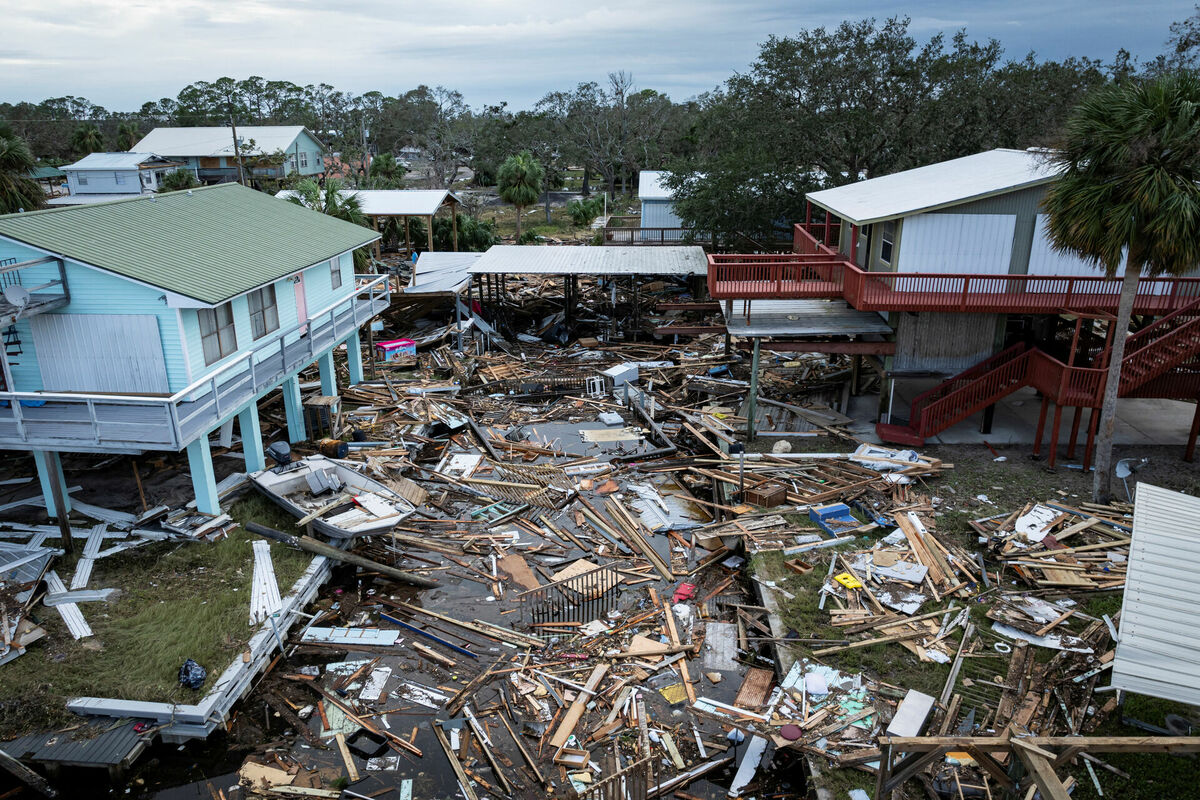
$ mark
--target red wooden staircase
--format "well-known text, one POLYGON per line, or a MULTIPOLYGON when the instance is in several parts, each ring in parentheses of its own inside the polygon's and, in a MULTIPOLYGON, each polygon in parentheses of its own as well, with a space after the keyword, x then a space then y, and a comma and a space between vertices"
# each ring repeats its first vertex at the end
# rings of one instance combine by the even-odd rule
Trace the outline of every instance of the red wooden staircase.
MULTIPOLYGON (((912 402, 909 425, 879 423, 875 430, 883 441, 919 447, 930 437, 979 412, 1022 387, 1032 386, 1056 406, 1100 407, 1106 368, 1069 366, 1041 350, 1018 343, 917 396, 912 402)), ((1154 397, 1177 399, 1200 398, 1200 299, 1165 316, 1127 338, 1118 396, 1154 397)), ((1107 364, 1107 350, 1095 362, 1101 365, 1107 364)))

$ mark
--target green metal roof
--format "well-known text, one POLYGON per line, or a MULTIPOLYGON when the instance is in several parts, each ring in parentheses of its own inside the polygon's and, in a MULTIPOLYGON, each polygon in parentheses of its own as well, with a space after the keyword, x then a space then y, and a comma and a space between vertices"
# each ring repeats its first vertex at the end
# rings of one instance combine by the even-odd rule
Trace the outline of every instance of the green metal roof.
POLYGON ((39 180, 53 178, 65 178, 67 173, 56 167, 43 165, 35 168, 28 176, 39 180))
POLYGON ((238 184, 231 183, 185 191, 143 196, 125 200, 0 216, 0 235, 211 305, 218 303, 380 238, 373 230, 337 219, 238 184))

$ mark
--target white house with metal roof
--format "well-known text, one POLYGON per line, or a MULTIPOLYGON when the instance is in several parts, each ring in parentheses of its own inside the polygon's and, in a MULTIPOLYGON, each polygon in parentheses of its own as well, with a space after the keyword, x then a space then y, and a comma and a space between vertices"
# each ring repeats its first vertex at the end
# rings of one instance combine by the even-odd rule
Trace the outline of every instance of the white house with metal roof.
POLYGON ((155 192, 160 189, 162 179, 170 172, 187 167, 183 161, 167 159, 150 152, 107 152, 90 154, 76 162, 61 168, 66 176, 70 197, 54 198, 54 205, 76 205, 88 202, 100 202, 111 199, 123 199, 129 195, 155 192))
POLYGON ((0 277, 6 287, 0 305, 0 377, 0 450, 32 450, 51 512, 50 469, 61 470, 58 452, 187 451, 199 509, 207 514, 219 512, 208 438, 215 429, 238 420, 248 471, 265 466, 256 401, 279 387, 283 392, 290 441, 305 439, 297 372, 317 362, 324 395, 337 394, 332 351, 346 344, 351 381, 363 380, 358 330, 389 304, 387 276, 355 276, 352 252, 379 238, 375 232, 233 184, 97 204, 0 216, 0 277))
POLYGON ((646 228, 683 228, 683 222, 675 213, 673 192, 666 186, 663 180, 666 174, 664 171, 643 170, 639 172, 638 197, 641 208, 641 227, 646 228))
MULTIPOLYGON (((169 158, 183 161, 196 172, 203 183, 236 182, 238 149, 235 145, 234 132, 230 127, 210 126, 206 127, 162 127, 154 129, 133 146, 132 151, 160 153, 169 158)), ((324 146, 314 134, 303 126, 241 126, 236 129, 236 140, 244 158, 280 154, 285 158, 281 167, 246 167, 256 174, 277 178, 295 172, 303 176, 313 176, 324 172, 324 146)))

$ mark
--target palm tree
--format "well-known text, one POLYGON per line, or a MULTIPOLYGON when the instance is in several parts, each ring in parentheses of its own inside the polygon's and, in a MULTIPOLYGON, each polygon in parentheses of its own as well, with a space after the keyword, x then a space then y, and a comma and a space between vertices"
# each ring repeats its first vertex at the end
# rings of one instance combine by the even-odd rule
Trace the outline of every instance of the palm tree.
POLYGON ((1050 240, 1057 251, 1076 254, 1112 277, 1124 270, 1103 398, 1097 444, 1093 493, 1095 502, 1107 503, 1111 493, 1112 443, 1122 360, 1140 275, 1181 275, 1200 265, 1200 76, 1183 71, 1150 81, 1106 86, 1088 97, 1075 110, 1067 123, 1062 147, 1050 157, 1062 173, 1044 200, 1050 240))
POLYGON ((516 207, 516 239, 519 244, 521 238, 521 217, 524 209, 537 202, 540 192, 544 171, 542 167, 527 150, 508 157, 498 169, 497 178, 500 199, 516 207))
POLYGON ((401 180, 405 174, 405 170, 398 162, 392 153, 381 153, 373 158, 369 171, 369 178, 378 179, 394 184, 392 188, 398 188, 401 180))
POLYGON ((92 123, 79 123, 72 134, 71 143, 72 151, 79 155, 85 155, 103 150, 103 135, 97 126, 92 123))
POLYGON ((199 182, 194 173, 190 170, 180 168, 164 175, 160 182, 160 187, 161 191, 177 191, 189 189, 199 186, 199 182))
POLYGON ((131 121, 127 121, 119 124, 116 135, 116 143, 118 148, 127 151, 131 151, 136 143, 142 138, 137 123, 131 121))
POLYGON ((27 143, 16 135, 7 125, 0 125, 0 214, 11 213, 39 208, 44 204, 45 195, 40 186, 29 176, 36 167, 36 162, 27 143))
MULTIPOLYGON (((288 200, 293 203, 348 222, 366 227, 371 227, 370 222, 363 212, 359 195, 355 193, 340 194, 343 187, 342 181, 335 179, 328 179, 323 187, 314 179, 308 178, 298 182, 288 200)), ((354 251, 355 268, 365 270, 369 265, 369 255, 365 247, 354 251)))

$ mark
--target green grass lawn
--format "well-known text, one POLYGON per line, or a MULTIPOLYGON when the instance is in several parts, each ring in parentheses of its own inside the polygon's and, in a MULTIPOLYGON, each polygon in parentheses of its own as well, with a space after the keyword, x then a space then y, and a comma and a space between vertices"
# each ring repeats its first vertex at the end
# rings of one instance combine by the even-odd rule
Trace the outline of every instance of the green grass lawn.
MULTIPOLYGON (((80 607, 95 636, 74 641, 56 611, 39 605, 34 612, 49 635, 30 646, 26 654, 0 668, 0 738, 8 738, 38 728, 66 724, 74 718, 64 708, 66 698, 84 695, 148 701, 194 702, 203 694, 178 687, 177 669, 189 657, 208 669, 209 685, 241 651, 255 630, 248 625, 253 559, 250 542, 256 538, 239 527, 221 542, 162 542, 121 553, 96 562, 88 588, 118 588, 121 593, 106 603, 83 603, 80 607)), ((291 518, 254 493, 233 504, 230 514, 241 523, 251 520, 292 532, 291 518)), ((273 543, 271 553, 281 594, 285 595, 310 563, 310 555, 273 543)), ((51 565, 69 585, 76 558, 62 558, 51 565)))

